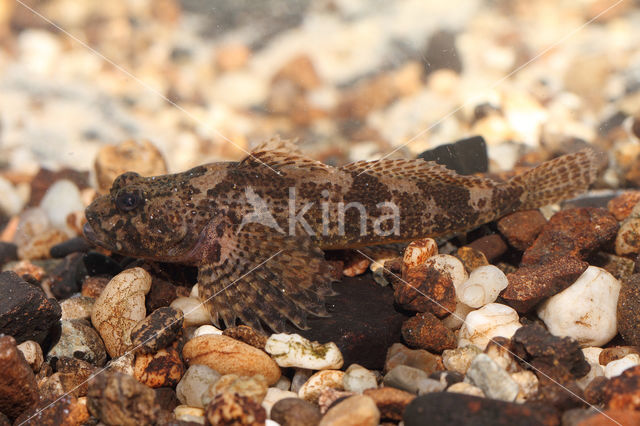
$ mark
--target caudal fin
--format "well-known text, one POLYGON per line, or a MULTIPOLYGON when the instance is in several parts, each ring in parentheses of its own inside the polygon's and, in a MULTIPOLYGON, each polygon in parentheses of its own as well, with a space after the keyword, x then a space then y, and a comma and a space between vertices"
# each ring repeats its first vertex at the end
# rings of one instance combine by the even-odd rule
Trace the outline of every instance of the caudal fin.
POLYGON ((575 153, 566 155, 546 162, 513 178, 506 183, 510 185, 514 185, 525 188, 521 198, 522 203, 517 209, 522 210, 533 209, 574 197, 585 191, 596 179, 601 162, 594 150, 587 148, 575 153))

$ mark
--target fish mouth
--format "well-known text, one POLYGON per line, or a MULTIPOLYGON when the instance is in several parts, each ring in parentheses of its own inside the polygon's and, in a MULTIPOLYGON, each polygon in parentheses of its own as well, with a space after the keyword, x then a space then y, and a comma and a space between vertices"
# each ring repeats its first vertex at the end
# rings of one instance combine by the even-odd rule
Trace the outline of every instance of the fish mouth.
POLYGON ((83 229, 83 234, 86 240, 95 245, 99 246, 103 246, 104 244, 97 236, 91 225, 88 222, 84 224, 83 229))

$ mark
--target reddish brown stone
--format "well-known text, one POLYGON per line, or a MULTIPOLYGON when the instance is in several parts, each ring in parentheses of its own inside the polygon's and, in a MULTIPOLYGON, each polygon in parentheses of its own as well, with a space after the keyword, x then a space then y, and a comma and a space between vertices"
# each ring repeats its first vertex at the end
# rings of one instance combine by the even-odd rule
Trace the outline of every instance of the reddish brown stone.
POLYGON ((619 221, 626 219, 630 214, 635 205, 640 201, 640 191, 627 191, 614 198, 607 203, 607 208, 612 215, 619 221))
POLYGON ((573 256, 583 260, 600 248, 612 242, 615 238, 619 227, 616 219, 607 210, 600 208, 584 207, 586 208, 574 208, 561 211, 555 214, 544 227, 542 231, 533 244, 525 252, 522 259, 522 264, 538 264, 561 256, 573 256))
POLYGON ((44 400, 25 412, 16 419, 15 424, 23 426, 79 426, 87 423, 90 417, 86 404, 81 403, 74 396, 66 395, 54 401, 44 400))
POLYGON ((441 320, 430 313, 420 313, 404 322, 402 329, 402 335, 406 343, 411 347, 439 353, 446 349, 452 349, 457 347, 457 340, 454 334, 449 328, 445 327, 441 320))
POLYGON ((498 230, 507 240, 510 245, 519 250, 525 251, 531 245, 542 230, 547 221, 539 210, 527 210, 513 213, 502 218, 497 222, 498 230))
POLYGON ((463 264, 467 272, 469 273, 481 266, 490 265, 484 253, 478 250, 468 246, 463 246, 457 250, 455 255, 463 264))
POLYGON ((380 387, 382 388, 368 389, 363 392, 363 394, 373 399, 380 412, 381 419, 396 421, 402 420, 402 416, 406 407, 416 396, 416 395, 406 392, 402 390, 390 387, 380 387))
POLYGON ((614 347, 604 348, 599 357, 599 364, 604 366, 611 362, 622 358, 629 354, 633 354, 640 355, 640 347, 636 346, 616 346, 614 347))
POLYGON ((467 245, 470 247, 483 253, 488 261, 489 262, 493 262, 505 253, 508 248, 503 239, 497 234, 490 234, 475 240, 467 245))
POLYGON ((584 390, 584 396, 587 403, 594 405, 600 406, 603 402, 604 397, 603 393, 605 385, 610 381, 604 376, 597 376, 591 380, 587 386, 584 390))
POLYGON ((529 311, 544 299, 560 292, 572 284, 587 268, 589 264, 571 256, 564 256, 552 259, 547 262, 540 264, 522 266, 516 272, 507 274, 508 285, 501 295, 505 302, 521 313, 529 311))
POLYGON ((238 325, 240 326, 231 327, 224 330, 222 334, 243 342, 259 349, 264 350, 265 344, 266 346, 267 336, 248 326, 242 325, 238 325))
POLYGON ((110 280, 110 278, 102 276, 90 276, 85 279, 82 285, 81 290, 81 295, 94 298, 98 298, 110 280))
POLYGON ((618 331, 627 344, 640 346, 640 327, 637 326, 640 324, 640 274, 634 274, 626 280, 623 280, 617 306, 617 323, 618 331))
POLYGON ((168 307, 178 296, 176 286, 165 280, 152 276, 152 282, 150 290, 145 299, 145 303, 147 312, 152 312, 161 307, 168 307))
POLYGON ((640 366, 635 366, 624 371, 621 375, 612 378, 603 386, 603 401, 608 408, 613 409, 629 409, 640 410, 640 366))
POLYGON ((609 409, 595 414, 579 422, 576 426, 608 426, 615 424, 626 426, 640 425, 640 411, 637 411, 629 409, 609 409))
POLYGON ((403 308, 408 310, 420 312, 431 312, 438 317, 442 317, 447 315, 454 311, 456 306, 456 297, 452 279, 450 275, 439 270, 428 264, 424 264, 408 269, 403 276, 404 282, 396 282, 394 295, 396 303, 403 308))
POLYGON ((17 349, 16 342, 13 337, 2 335, 0 341, 0 411, 6 415, 11 419, 15 418, 38 402, 39 396, 37 385, 33 371, 24 358, 21 351, 17 349))

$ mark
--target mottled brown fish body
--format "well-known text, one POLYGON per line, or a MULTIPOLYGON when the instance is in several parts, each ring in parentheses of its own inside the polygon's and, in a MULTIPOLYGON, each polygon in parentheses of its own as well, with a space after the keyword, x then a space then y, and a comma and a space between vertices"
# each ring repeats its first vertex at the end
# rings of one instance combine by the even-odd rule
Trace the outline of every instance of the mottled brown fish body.
POLYGON ((86 209, 85 236, 97 245, 129 256, 197 265, 199 269, 198 281, 200 298, 209 306, 213 322, 232 326, 238 318, 244 323, 260 329, 263 324, 274 330, 281 330, 286 320, 304 329, 307 315, 326 315, 323 296, 331 293, 332 270, 321 249, 347 248, 404 241, 468 230, 519 209, 531 209, 572 197, 585 190, 596 177, 597 163, 593 151, 587 150, 555 159, 504 182, 470 176, 460 176, 440 165, 422 160, 386 160, 352 163, 337 169, 302 156, 284 141, 273 140, 238 163, 216 163, 198 167, 183 173, 147 178, 128 172, 116 179, 109 194, 98 198, 86 209))

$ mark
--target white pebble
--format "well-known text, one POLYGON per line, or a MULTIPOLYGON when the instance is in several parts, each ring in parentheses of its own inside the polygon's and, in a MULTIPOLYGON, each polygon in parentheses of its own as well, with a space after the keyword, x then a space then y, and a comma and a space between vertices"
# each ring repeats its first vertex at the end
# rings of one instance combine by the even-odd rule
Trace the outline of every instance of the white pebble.
POLYGON ((469 313, 466 318, 460 330, 459 335, 458 347, 462 347, 471 344, 477 346, 483 350, 491 338, 498 336, 511 338, 517 329, 521 327, 519 320, 518 313, 510 307, 502 304, 490 303, 479 309, 469 313))
POLYGON ((628 354, 622 358, 609 362, 604 368, 604 373, 605 377, 610 378, 617 376, 621 374, 627 369, 635 366, 640 364, 640 356, 637 354, 628 354))
POLYGON ((184 313, 184 327, 193 326, 209 325, 211 322, 211 317, 209 312, 205 305, 199 299, 190 297, 178 297, 169 306, 175 309, 178 309, 184 313))
POLYGON ((521 403, 533 398, 537 395, 539 386, 539 381, 536 375, 532 372, 527 370, 516 372, 510 375, 512 380, 517 383, 519 387, 519 391, 515 401, 521 403))
POLYGON ((221 335, 223 331, 219 329, 212 325, 202 325, 195 330, 193 337, 196 337, 207 334, 214 334, 221 335))
POLYGON ((608 272, 601 268, 589 266, 583 274, 569 287, 545 301, 538 309, 538 315, 545 323, 550 332, 554 335, 563 337, 567 336, 576 339, 582 346, 602 346, 611 340, 617 333, 616 315, 618 298, 621 286, 620 282, 608 272))
POLYGON ((204 408, 202 401, 202 395, 206 393, 210 386, 218 381, 221 376, 218 372, 203 364, 194 364, 189 367, 181 379, 176 388, 176 393, 178 398, 182 404, 188 405, 193 407, 204 408))
POLYGON ((317 342, 312 342, 305 338, 297 334, 291 334, 281 333, 271 335, 267 340, 265 347, 265 351, 270 354, 279 366, 284 367, 297 367, 315 370, 332 369, 338 369, 342 367, 343 363, 343 358, 341 353, 336 344, 332 342, 321 344, 317 342))
POLYGON ((603 348, 593 346, 591 347, 586 347, 582 348, 582 351, 585 358, 590 364, 598 364, 599 366, 599 359, 600 355, 603 350, 603 348))
POLYGON ((491 265, 485 265, 477 268, 471 272, 468 279, 461 284, 456 290, 456 294, 461 302, 473 308, 479 308, 490 303, 494 303, 500 292, 507 287, 508 281, 504 273, 498 267, 491 265))
POLYGON ((16 188, 9 181, 2 177, 0 177, 0 212, 3 212, 9 216, 17 215, 22 209, 24 205, 24 200, 20 196, 16 188))
POLYGON ((180 405, 174 408, 174 415, 176 420, 184 422, 192 422, 201 424, 205 424, 204 409, 185 405, 180 405))
POLYGON ((450 314, 443 319, 443 325, 448 328, 452 330, 456 330, 460 328, 464 322, 468 314, 474 310, 474 309, 463 303, 457 300, 455 311, 450 314))
POLYGON ((403 257, 403 263, 405 268, 415 267, 421 265, 426 262, 426 260, 438 253, 438 247, 436 242, 430 238, 423 239, 412 242, 406 247, 403 257))
POLYGON ((599 362, 599 357, 603 349, 598 347, 586 347, 582 349, 585 359, 590 365, 590 369, 588 373, 584 376, 576 380, 576 384, 582 389, 584 390, 593 379, 600 376, 604 376, 604 368, 599 362))
POLYGON ((473 385, 469 383, 463 382, 459 382, 454 384, 447 388, 447 392, 464 394, 473 396, 484 397, 484 392, 480 388, 473 385))
POLYGON ((43 352, 39 344, 35 341, 27 340, 16 346, 21 351, 25 359, 32 369, 36 374, 40 369, 44 361, 43 352))
POLYGON ((84 210, 81 193, 74 183, 66 179, 62 179, 55 182, 47 191, 42 199, 40 206, 46 213, 52 225, 57 228, 64 231, 70 236, 75 234, 67 224, 67 217, 70 213, 84 210))
POLYGON ((371 371, 357 364, 352 364, 347 369, 343 378, 343 385, 345 390, 350 392, 361 393, 366 389, 377 388, 377 382, 376 375, 371 371))
POLYGON ((344 372, 337 370, 322 370, 312 375, 302 386, 298 392, 298 396, 303 399, 316 404, 320 395, 325 389, 344 390, 343 383, 344 372))

